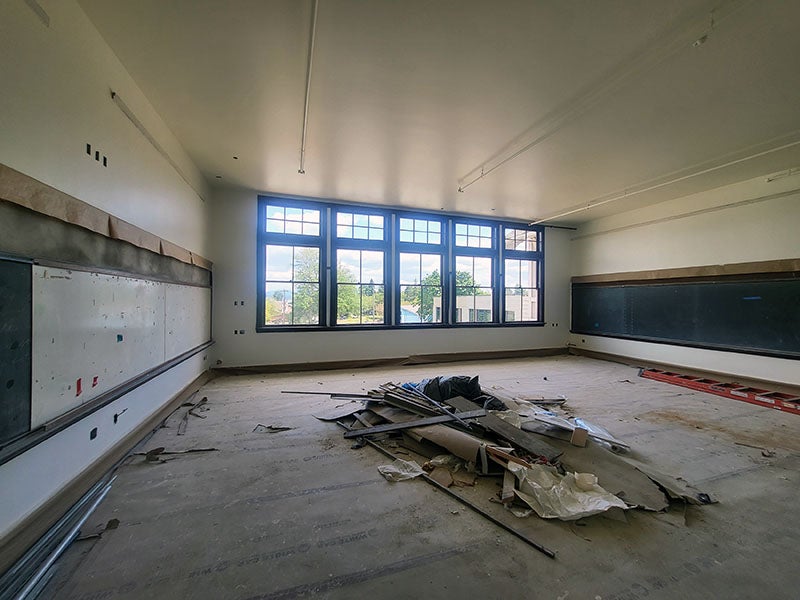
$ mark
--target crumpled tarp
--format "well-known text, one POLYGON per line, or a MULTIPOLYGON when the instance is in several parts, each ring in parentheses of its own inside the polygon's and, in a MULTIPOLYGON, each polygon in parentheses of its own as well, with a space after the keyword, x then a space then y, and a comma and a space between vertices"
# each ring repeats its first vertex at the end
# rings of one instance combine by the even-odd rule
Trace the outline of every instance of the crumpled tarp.
POLYGON ((392 464, 379 466, 378 470, 389 482, 394 482, 412 479, 426 473, 421 466, 414 461, 408 461, 401 459, 397 459, 392 464))
POLYGON ((557 518, 563 520, 575 520, 603 512, 611 508, 616 507, 624 509, 628 508, 624 501, 610 493, 597 484, 597 479, 594 475, 586 473, 568 473, 563 477, 554 468, 542 465, 533 465, 528 468, 510 461, 508 468, 517 478, 519 489, 515 490, 515 495, 529 506, 542 518, 557 518))

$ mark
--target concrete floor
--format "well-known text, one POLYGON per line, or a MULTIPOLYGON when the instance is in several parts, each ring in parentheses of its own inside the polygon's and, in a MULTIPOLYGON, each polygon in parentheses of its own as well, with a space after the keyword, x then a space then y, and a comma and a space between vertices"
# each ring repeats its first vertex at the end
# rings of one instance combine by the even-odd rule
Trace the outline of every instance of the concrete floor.
POLYGON ((95 539, 74 543, 62 560, 45 596, 72 600, 144 598, 255 599, 308 597, 331 598, 543 598, 558 600, 800 598, 800 576, 792 565, 796 540, 800 539, 800 514, 796 507, 800 461, 800 417, 639 378, 635 368, 581 357, 561 356, 552 358, 455 363, 382 369, 220 377, 206 385, 197 397, 208 397, 205 419, 190 416, 185 436, 176 436, 182 408, 143 447, 173 450, 215 447, 220 451, 166 456, 167 462, 149 463, 137 455, 121 468, 110 494, 86 524, 83 534, 101 531, 110 519, 119 519, 119 527, 95 539), (717 496, 719 504, 703 506, 673 505, 666 514, 629 510, 626 523, 598 516, 571 523, 517 517, 488 500, 498 489, 496 478, 484 478, 477 487, 457 491, 557 553, 551 560, 421 480, 391 484, 375 468, 390 461, 370 447, 354 450, 335 424, 318 421, 311 413, 343 403, 324 396, 280 395, 286 389, 359 392, 389 381, 414 381, 439 374, 479 374, 483 385, 498 385, 524 394, 567 395, 571 413, 598 423, 631 444, 635 457, 717 496), (253 432, 257 424, 293 426, 289 431, 270 433, 253 432), (776 450, 774 458, 735 441, 776 450))

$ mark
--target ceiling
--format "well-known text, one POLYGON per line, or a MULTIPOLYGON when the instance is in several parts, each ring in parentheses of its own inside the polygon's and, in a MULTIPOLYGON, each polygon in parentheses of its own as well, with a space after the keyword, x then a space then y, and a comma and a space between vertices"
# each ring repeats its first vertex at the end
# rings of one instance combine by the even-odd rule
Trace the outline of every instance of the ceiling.
POLYGON ((800 2, 737 0, 575 0, 568 2, 521 0, 319 0, 309 96, 305 174, 298 174, 313 0, 79 0, 82 7, 210 183, 269 192, 563 223, 578 222, 800 165, 800 34, 800 2))

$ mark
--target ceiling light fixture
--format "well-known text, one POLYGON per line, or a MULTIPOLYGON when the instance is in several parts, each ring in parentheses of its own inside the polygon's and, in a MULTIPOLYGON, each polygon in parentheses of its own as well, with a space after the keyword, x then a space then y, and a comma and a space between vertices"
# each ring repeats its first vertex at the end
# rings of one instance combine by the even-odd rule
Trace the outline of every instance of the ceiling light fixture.
POLYGON ((305 93, 301 143, 300 154, 300 163, 298 171, 299 174, 305 174, 305 157, 309 108, 310 92, 316 29, 318 6, 318 0, 313 0, 309 38, 305 93))

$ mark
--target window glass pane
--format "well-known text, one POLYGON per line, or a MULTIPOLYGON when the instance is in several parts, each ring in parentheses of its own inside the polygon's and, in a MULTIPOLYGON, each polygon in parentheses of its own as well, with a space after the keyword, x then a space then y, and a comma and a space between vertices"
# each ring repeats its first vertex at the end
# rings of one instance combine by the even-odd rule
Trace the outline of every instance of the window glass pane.
POLYGON ((492 293, 491 288, 471 287, 456 287, 456 322, 492 322, 492 293))
POLYGON ((417 243, 427 243, 427 234, 426 232, 422 232, 416 231, 414 234, 414 241, 417 243))
POLYGON ((400 241, 403 242, 413 242, 414 236, 414 232, 405 230, 401 230, 400 233, 400 241))
POLYGON ((459 223, 458 222, 455 226, 455 233, 458 235, 466 235, 467 233, 467 225, 459 223))
POLYGON ((302 230, 303 235, 315 236, 319 236, 319 223, 310 223, 304 222, 302 230))
POLYGON ((482 286, 487 286, 491 287, 492 283, 492 259, 488 257, 474 257, 474 272, 473 274, 475 285, 482 286))
POLYGON ((319 324, 319 284, 315 283, 295 283, 293 287, 293 292, 291 305, 293 310, 291 311, 293 324, 319 324))
POLYGON ((303 221, 307 223, 320 223, 320 211, 317 210, 303 209, 303 221))
POLYGON ((511 288, 507 287, 505 291, 506 315, 506 321, 538 321, 538 290, 530 288, 520 287, 511 288))
POLYGON ((373 228, 377 228, 382 229, 383 227, 383 216, 377 215, 369 215, 369 226, 373 228))
POLYGON ((266 245, 266 281, 283 281, 287 282, 292 280, 293 266, 293 247, 289 246, 284 246, 266 245))
POLYGON ((361 283, 379 283, 383 284, 383 259, 384 253, 380 251, 361 251, 362 255, 361 276, 361 283))
POLYGON ((400 218, 400 229, 403 230, 413 230, 413 220, 408 218, 400 218))
POLYGON ((267 283, 265 289, 265 323, 268 325, 291 325, 291 305, 292 287, 290 283, 267 283))
POLYGON ((302 216, 303 212, 301 208, 287 207, 285 208, 286 220, 289 221, 302 221, 302 216))
POLYGON ((369 235, 369 229, 366 227, 353 227, 353 235, 354 239, 368 239, 369 235))
POLYGON ((361 323, 384 323, 384 289, 382 285, 377 285, 373 283, 369 283, 361 286, 361 323))
POLYGON ((350 213, 346 213, 339 212, 337 215, 337 224, 342 225, 352 225, 353 219, 353 215, 350 213))
POLYGON ((401 253, 400 257, 399 280, 400 284, 419 284, 421 281, 420 266, 420 254, 401 253))
POLYGON ((432 233, 430 234, 429 235, 429 243, 434 244, 441 244, 441 238, 439 233, 432 233))
POLYGON ((520 285, 520 261, 507 259, 505 262, 505 281, 507 287, 516 287, 520 285))
POLYGON ((421 323, 424 321, 418 311, 420 308, 420 294, 421 286, 401 286, 400 291, 401 296, 400 319, 400 323, 421 323))
POLYGON ((441 224, 437 221, 429 221, 429 231, 439 233, 441 230, 441 224))
POLYGON ((369 219, 368 215, 362 214, 353 214, 353 224, 358 226, 369 227, 369 219))
POLYGON ((267 219, 273 219, 284 220, 284 211, 283 207, 270 205, 267 205, 266 210, 266 215, 267 219))
POLYGON ((298 221, 293 221, 287 220, 285 223, 285 233, 290 234, 302 234, 302 223, 298 221))
POLYGON ((468 234, 471 236, 478 236, 480 231, 480 227, 476 225, 468 225, 468 234))
POLYGON ((311 247, 294 247, 293 270, 293 280, 301 282, 319 282, 319 273, 320 253, 319 248, 311 247))
POLYGON ((267 226, 266 231, 269 233, 284 233, 284 220, 267 219, 267 226))
POLYGON ((480 247, 483 248, 491 248, 492 246, 492 241, 490 237, 489 238, 485 237, 481 237, 480 240, 480 247))
POLYGON ((421 307, 419 311, 422 321, 427 322, 442 323, 442 298, 443 296, 441 287, 427 286, 422 286, 421 295, 421 307))
POLYGON ((456 234, 455 239, 456 246, 467 246, 467 236, 465 235, 457 235, 456 234))
POLYGON ((479 234, 481 237, 491 239, 492 232, 491 227, 487 226, 481 226, 480 229, 480 234, 479 234))
POLYGON ((415 231, 420 232, 427 232, 428 226, 427 228, 427 223, 429 223, 425 220, 415 219, 414 223, 414 227, 415 231))
POLYGON ((372 240, 382 240, 383 238, 383 229, 370 228, 369 231, 369 239, 372 240))
POLYGON ((353 238, 353 229, 351 226, 343 225, 337 225, 337 236, 341 238, 353 238))
POLYGON ((441 279, 440 268, 441 258, 439 255, 429 254, 421 254, 421 282, 427 285, 432 285, 441 286, 441 279))
POLYGON ((361 306, 360 285, 337 283, 337 324, 356 324, 360 323, 361 306))

